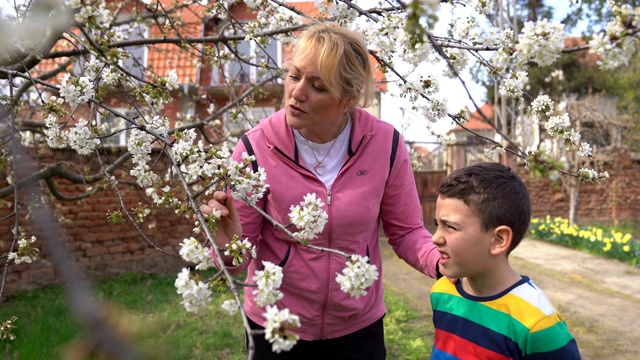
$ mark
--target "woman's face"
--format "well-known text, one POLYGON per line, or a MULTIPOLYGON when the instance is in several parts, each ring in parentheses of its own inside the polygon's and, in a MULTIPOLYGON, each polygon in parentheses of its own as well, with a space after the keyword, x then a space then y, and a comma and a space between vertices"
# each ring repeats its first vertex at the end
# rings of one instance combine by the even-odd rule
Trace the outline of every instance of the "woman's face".
POLYGON ((292 62, 284 83, 286 116, 287 122, 291 127, 300 131, 303 136, 311 141, 319 143, 326 143, 337 136, 345 115, 345 108, 348 104, 348 101, 332 96, 320 78, 315 60, 297 59, 292 62))

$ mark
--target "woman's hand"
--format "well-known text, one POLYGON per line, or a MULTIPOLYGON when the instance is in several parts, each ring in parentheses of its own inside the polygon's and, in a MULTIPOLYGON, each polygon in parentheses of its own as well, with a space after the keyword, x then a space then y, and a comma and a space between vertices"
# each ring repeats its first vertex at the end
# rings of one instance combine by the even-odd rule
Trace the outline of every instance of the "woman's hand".
POLYGON ((211 215, 214 209, 221 212, 221 216, 218 223, 217 231, 213 234, 214 240, 218 247, 222 247, 231 242, 235 234, 240 238, 242 235, 242 227, 236 208, 230 195, 223 191, 215 191, 212 198, 207 205, 202 205, 199 210, 206 215, 211 215))

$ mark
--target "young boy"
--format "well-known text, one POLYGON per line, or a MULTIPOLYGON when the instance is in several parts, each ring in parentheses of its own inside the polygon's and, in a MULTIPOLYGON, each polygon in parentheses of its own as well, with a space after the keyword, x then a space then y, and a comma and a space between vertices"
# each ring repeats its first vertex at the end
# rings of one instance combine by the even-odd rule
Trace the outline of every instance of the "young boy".
POLYGON ((444 179, 438 190, 439 196, 436 203, 435 218, 437 229, 432 239, 441 254, 439 269, 443 277, 435 283, 431 291, 431 298, 435 336, 432 359, 581 359, 576 342, 568 330, 562 316, 543 293, 528 277, 519 275, 509 264, 508 255, 520 242, 528 230, 531 214, 529 193, 524 183, 510 168, 498 163, 482 163, 455 170, 444 179))

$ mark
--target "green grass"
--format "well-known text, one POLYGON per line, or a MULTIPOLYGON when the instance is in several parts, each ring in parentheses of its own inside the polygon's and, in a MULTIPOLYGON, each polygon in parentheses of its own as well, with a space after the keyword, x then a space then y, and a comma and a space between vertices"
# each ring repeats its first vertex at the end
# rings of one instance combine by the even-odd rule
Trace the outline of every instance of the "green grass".
POLYGON ((385 317, 385 342, 387 350, 387 359, 407 360, 428 359, 431 353, 434 331, 432 320, 431 313, 421 313, 404 301, 402 296, 386 286, 385 291, 385 302, 387 310, 387 314, 385 317))
POLYGON ((640 266, 640 239, 638 239, 639 230, 634 224, 624 224, 618 227, 593 225, 587 226, 569 225, 568 219, 548 216, 544 218, 536 218, 532 219, 529 231, 529 237, 557 244, 607 258, 618 260, 634 266, 640 266))
MULTIPOLYGON (((197 315, 186 312, 180 304, 181 297, 175 293, 174 277, 165 276, 128 274, 120 278, 97 284, 95 289, 97 296, 108 304, 105 308, 111 322, 144 351, 150 359, 222 359, 227 360, 246 359, 243 330, 240 315, 229 316, 220 309, 220 304, 230 295, 226 294, 217 294, 206 312, 197 315)), ((63 287, 57 286, 18 294, 0 305, 0 322, 17 315, 14 341, 4 340, 4 357, 8 359, 52 359, 69 358, 62 355, 61 351, 74 351, 77 355, 81 350, 82 339, 78 336, 80 330, 67 311, 63 287)), ((429 315, 420 314, 400 297, 387 290, 385 299, 389 311, 385 319, 385 334, 389 359, 426 359, 430 354, 433 329, 429 315)), ((96 357, 84 356, 83 359, 96 357)))

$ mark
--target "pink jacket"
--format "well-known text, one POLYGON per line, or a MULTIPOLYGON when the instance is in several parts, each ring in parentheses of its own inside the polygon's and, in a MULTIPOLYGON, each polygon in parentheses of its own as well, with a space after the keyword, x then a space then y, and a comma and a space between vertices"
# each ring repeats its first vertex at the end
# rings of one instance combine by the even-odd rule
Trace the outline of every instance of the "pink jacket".
MULTIPOLYGON (((259 213, 242 202, 236 201, 243 228, 243 238, 247 238, 257 246, 257 258, 230 269, 233 275, 248 269, 247 281, 251 282, 256 270, 262 270, 262 261, 268 261, 283 267, 283 283, 280 289, 285 296, 276 304, 280 308, 287 308, 300 317, 301 328, 294 330, 304 341, 339 337, 353 332, 373 323, 384 315, 381 255, 379 240, 380 221, 395 253, 415 269, 435 278, 439 253, 431 242, 431 235, 424 227, 422 213, 408 152, 400 137, 391 172, 390 169, 394 128, 359 108, 352 117, 353 123, 347 155, 343 166, 329 191, 299 156, 292 130, 286 123, 284 110, 277 112, 246 133, 253 151, 248 151, 243 142, 239 142, 233 154, 234 160, 239 161, 243 152, 254 153, 258 166, 265 168, 269 189, 258 205, 281 224, 289 224, 288 215, 291 205, 299 205, 306 193, 316 193, 325 204, 328 220, 323 232, 309 243, 350 253, 369 257, 380 273, 379 279, 367 290, 368 294, 357 299, 342 291, 335 279, 345 266, 346 259, 336 254, 316 251, 294 243, 285 234, 268 223, 259 213)), ((264 309, 254 304, 253 288, 245 288, 244 302, 247 315, 258 324, 264 325, 264 309)))

